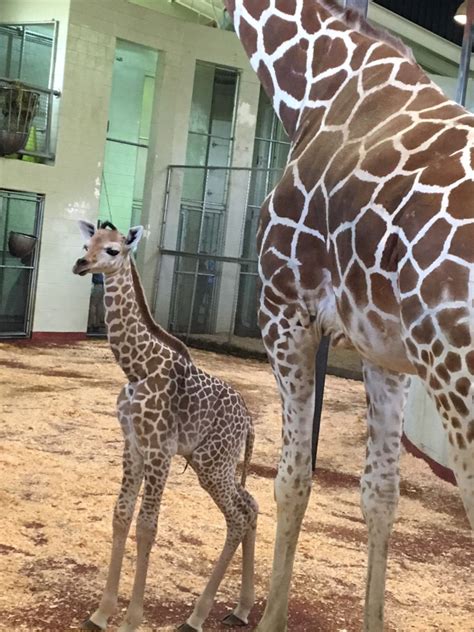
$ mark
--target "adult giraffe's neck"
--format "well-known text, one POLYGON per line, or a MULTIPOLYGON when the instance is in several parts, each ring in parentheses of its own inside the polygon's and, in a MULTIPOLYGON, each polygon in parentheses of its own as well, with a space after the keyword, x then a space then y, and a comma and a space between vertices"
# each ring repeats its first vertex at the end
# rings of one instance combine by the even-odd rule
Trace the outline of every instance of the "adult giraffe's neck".
POLYGON ((266 92, 272 100, 274 108, 290 138, 294 140, 299 123, 307 110, 315 109, 322 105, 326 107, 350 74, 357 73, 367 50, 375 45, 390 46, 389 56, 407 54, 405 50, 401 52, 402 45, 396 38, 370 27, 356 11, 344 11, 334 0, 224 0, 227 8, 233 19, 235 29, 266 92), (357 56, 354 62, 354 52, 357 47, 357 56), (381 39, 376 45, 374 39, 381 39))
POLYGON ((162 329, 154 320, 151 315, 135 265, 129 257, 119 272, 112 275, 105 275, 104 291, 105 321, 107 326, 109 343, 116 359, 129 380, 133 382, 146 378, 149 374, 156 371, 158 362, 169 360, 173 351, 190 360, 189 353, 185 345, 162 329))

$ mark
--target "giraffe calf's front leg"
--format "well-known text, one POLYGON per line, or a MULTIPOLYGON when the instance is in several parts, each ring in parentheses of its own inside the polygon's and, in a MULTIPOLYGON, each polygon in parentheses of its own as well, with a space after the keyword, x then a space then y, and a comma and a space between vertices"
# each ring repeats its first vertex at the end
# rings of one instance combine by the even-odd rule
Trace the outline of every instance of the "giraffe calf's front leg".
MULTIPOLYGON (((139 629, 143 615, 143 602, 151 550, 155 539, 162 496, 170 468, 171 460, 175 453, 175 442, 170 434, 165 430, 160 438, 159 447, 155 449, 147 449, 144 458, 144 486, 142 500, 137 520, 136 534, 137 544, 137 557, 134 581, 131 597, 124 620, 118 629, 118 632, 134 632, 139 629)), ((135 425, 139 421, 135 419, 135 425)))
POLYGON ((137 449, 132 436, 125 431, 129 428, 129 398, 127 394, 127 386, 124 386, 118 398, 117 407, 118 417, 125 434, 125 439, 123 457, 123 473, 121 487, 114 510, 113 519, 113 534, 112 551, 105 588, 99 606, 91 616, 82 624, 81 629, 86 630, 105 630, 109 619, 116 611, 118 590, 122 564, 126 542, 130 527, 136 502, 143 476, 143 459, 137 449))

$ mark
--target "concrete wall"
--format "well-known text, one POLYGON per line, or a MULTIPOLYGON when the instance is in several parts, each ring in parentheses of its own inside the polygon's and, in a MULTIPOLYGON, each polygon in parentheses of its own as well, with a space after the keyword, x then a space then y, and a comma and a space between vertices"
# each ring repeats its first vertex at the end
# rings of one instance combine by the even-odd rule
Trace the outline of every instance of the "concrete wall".
MULTIPOLYGON (((243 82, 258 94, 258 84, 240 44, 234 34, 183 21, 122 0, 1 0, 0 21, 7 23, 51 20, 59 20, 59 34, 54 88, 62 91, 55 165, 43 165, 0 158, 0 187, 44 193, 46 197, 33 332, 86 332, 90 286, 87 281, 69 273, 73 262, 81 251, 81 239, 76 227, 77 218, 97 219, 114 55, 117 38, 138 43, 159 51, 159 57, 152 122, 142 222, 147 226, 147 236, 139 253, 139 264, 142 269, 146 291, 152 293, 158 265, 158 249, 167 166, 172 163, 184 164, 195 61, 200 60, 241 69, 243 82)), ((246 151, 248 125, 242 132, 236 131, 236 151, 246 151)), ((242 104, 243 112, 251 107, 251 101, 242 104)), ((246 162, 242 154, 238 162, 246 162)))

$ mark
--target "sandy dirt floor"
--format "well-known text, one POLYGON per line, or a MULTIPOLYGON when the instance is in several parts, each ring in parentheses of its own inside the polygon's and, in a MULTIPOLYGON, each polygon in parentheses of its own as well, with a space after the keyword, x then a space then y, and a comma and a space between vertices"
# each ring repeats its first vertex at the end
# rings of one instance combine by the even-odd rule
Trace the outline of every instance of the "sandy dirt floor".
MULTIPOLYGON (((67 346, 0 345, 0 630, 72 630, 96 606, 103 586, 111 536, 111 516, 121 472, 121 435, 114 413, 114 400, 124 380, 105 342, 88 342, 67 346)), ((364 397, 362 383, 328 377, 318 467, 296 559, 288 632, 360 631, 366 554, 366 533, 359 507, 358 482, 365 451, 364 397)), ((387 630, 468 632, 474 629, 472 574, 474 558, 470 532, 456 488, 437 479, 423 462, 404 453, 402 461, 402 493, 398 519, 392 541, 387 586, 387 630)), ((223 519, 199 486, 190 468, 183 474, 183 460, 176 457, 163 500, 157 542, 151 557, 143 630, 172 630, 187 618, 220 549, 224 535, 223 519)), ((279 451, 280 409, 271 371, 265 363, 194 351, 195 363, 230 382, 242 392, 255 416, 257 436, 252 471, 247 485, 260 504, 256 563, 257 601, 250 623, 255 624, 263 609, 271 565, 275 520, 272 483, 279 451)), ((219 618, 233 605, 238 595, 240 555, 236 557, 223 583, 206 630, 220 631, 219 618)), ((124 561, 120 608, 122 614, 131 586, 134 558, 133 534, 124 561)))

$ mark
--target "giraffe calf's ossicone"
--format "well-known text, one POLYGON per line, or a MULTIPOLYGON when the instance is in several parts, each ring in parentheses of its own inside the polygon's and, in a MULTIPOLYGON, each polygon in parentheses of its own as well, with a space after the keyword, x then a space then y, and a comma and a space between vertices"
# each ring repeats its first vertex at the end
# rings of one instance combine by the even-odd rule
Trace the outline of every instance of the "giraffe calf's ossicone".
POLYGON ((227 528, 225 543, 207 584, 188 620, 180 629, 187 632, 200 631, 213 603, 217 589, 238 546, 242 543, 242 577, 240 597, 236 609, 223 621, 229 625, 246 624, 254 601, 254 550, 258 506, 244 486, 253 449, 254 433, 252 418, 240 394, 229 385, 197 368, 193 363, 187 347, 160 327, 150 313, 131 252, 142 236, 143 227, 133 227, 125 238, 112 224, 98 230, 88 222, 80 221, 80 229, 86 241, 84 255, 77 260, 73 268, 74 274, 100 273, 104 274, 104 291, 105 317, 111 349, 128 380, 117 399, 117 413, 124 437, 123 468, 122 483, 113 515, 113 547, 105 589, 99 607, 81 627, 85 630, 105 630, 109 619, 116 609, 120 575, 125 546, 139 492, 142 487, 142 498, 137 520, 137 562, 131 599, 119 632, 133 632, 139 628, 143 615, 143 601, 149 556, 156 534, 161 499, 173 455, 182 455, 196 473, 200 484, 211 496, 224 516, 227 528), (237 480, 237 465, 243 447, 244 455, 241 480, 237 480))

